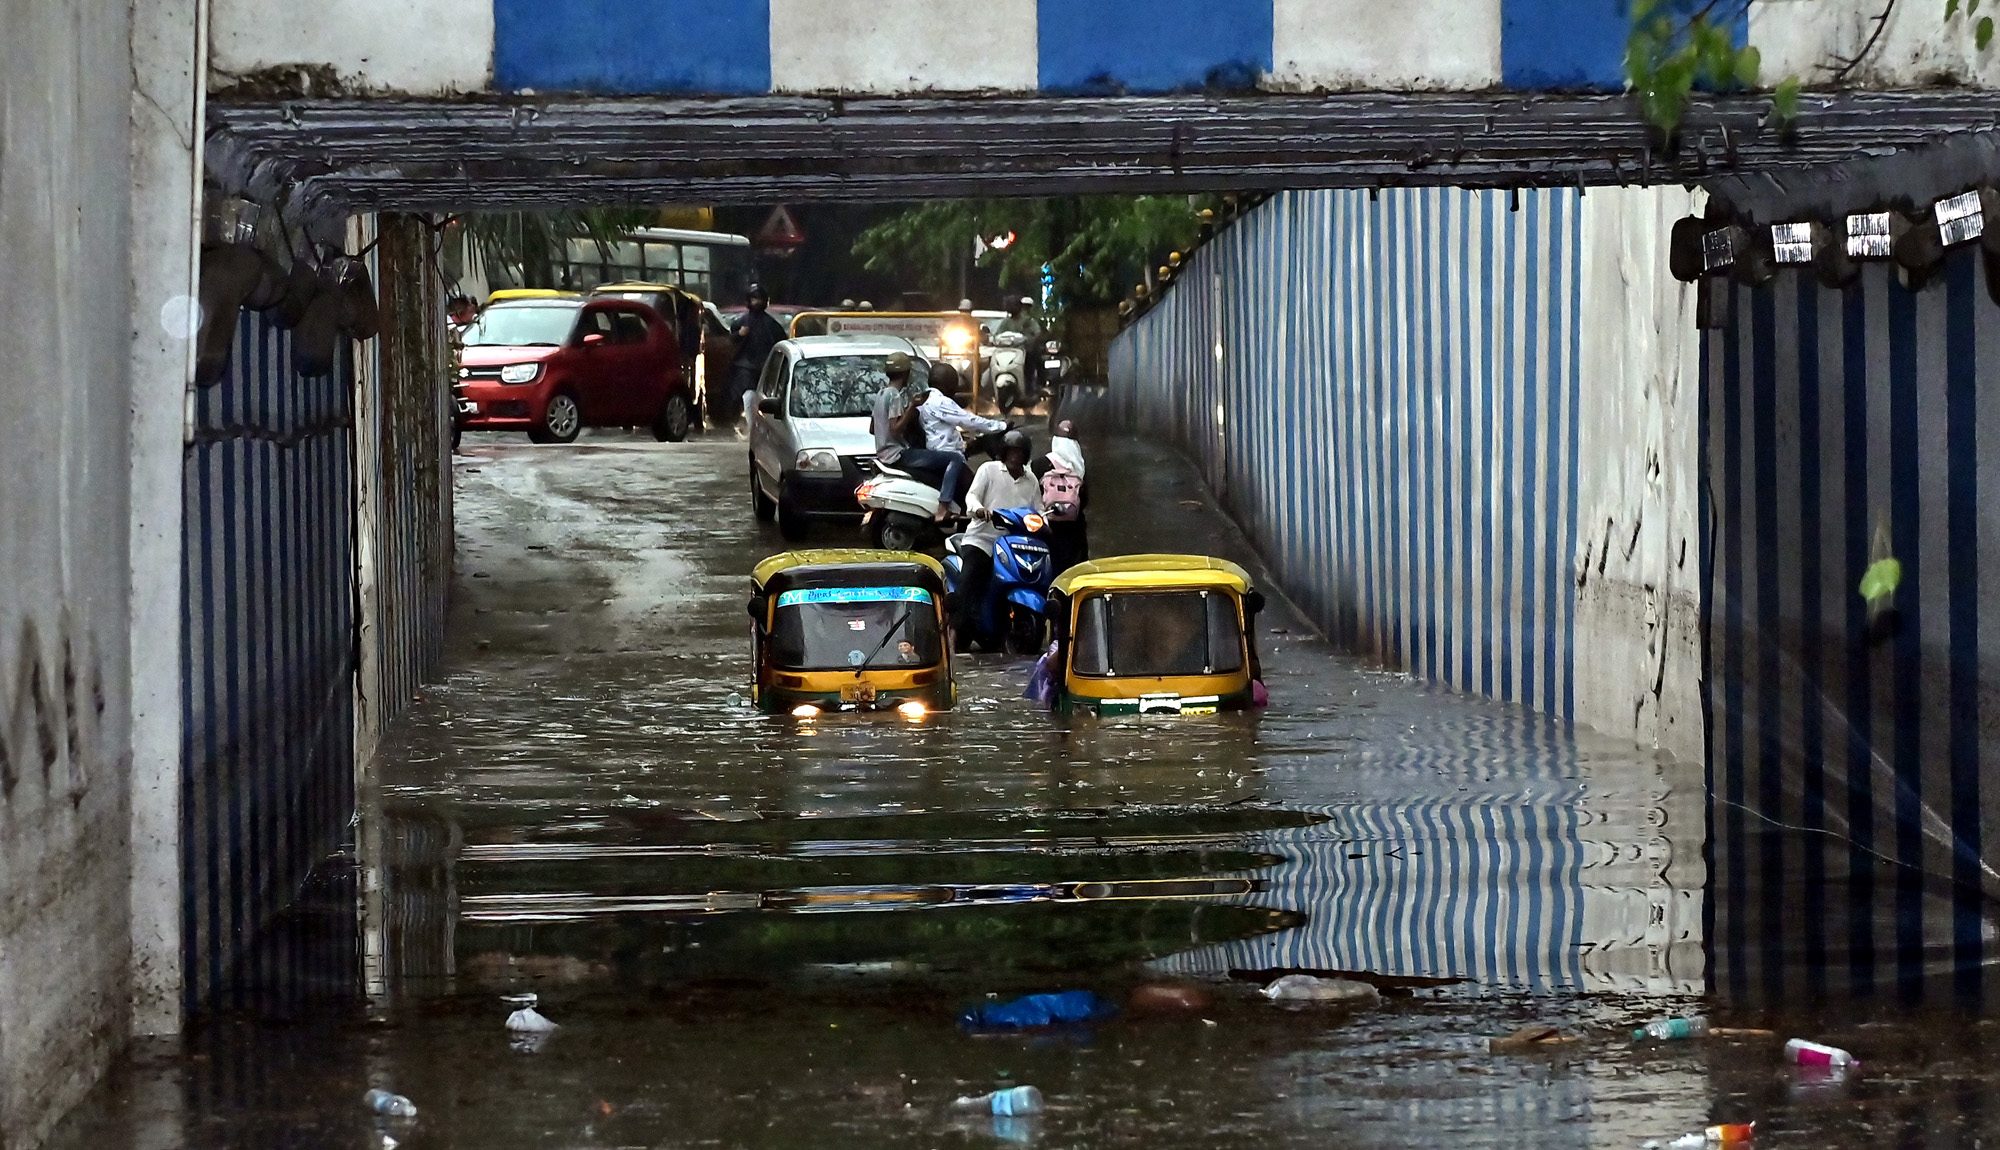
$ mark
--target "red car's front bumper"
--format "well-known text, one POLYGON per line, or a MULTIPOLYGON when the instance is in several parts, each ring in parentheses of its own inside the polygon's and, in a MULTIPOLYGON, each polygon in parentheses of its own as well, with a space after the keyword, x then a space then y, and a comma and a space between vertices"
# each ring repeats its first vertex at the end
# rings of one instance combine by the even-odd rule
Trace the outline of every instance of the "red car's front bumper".
POLYGON ((520 430, 539 425, 544 417, 547 399, 546 391, 542 387, 478 383, 460 385, 455 392, 455 418, 460 428, 474 430, 520 430))

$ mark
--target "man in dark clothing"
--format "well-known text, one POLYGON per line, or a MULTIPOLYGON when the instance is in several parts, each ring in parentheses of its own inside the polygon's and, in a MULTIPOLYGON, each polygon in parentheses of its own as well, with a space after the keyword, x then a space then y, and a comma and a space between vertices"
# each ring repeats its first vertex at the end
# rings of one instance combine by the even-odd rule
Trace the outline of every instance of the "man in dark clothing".
POLYGON ((747 397, 756 387, 758 379, 773 348, 788 337, 780 322, 768 314, 769 295, 761 285, 753 285, 749 292, 748 311, 733 331, 738 344, 732 364, 732 392, 747 397))

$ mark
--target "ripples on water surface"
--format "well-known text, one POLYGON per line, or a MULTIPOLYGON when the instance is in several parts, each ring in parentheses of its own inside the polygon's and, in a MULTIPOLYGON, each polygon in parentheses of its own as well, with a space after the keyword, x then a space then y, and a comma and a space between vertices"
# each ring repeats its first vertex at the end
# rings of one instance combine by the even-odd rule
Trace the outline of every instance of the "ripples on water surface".
MULTIPOLYGON (((766 718, 741 705, 749 668, 742 603, 750 564, 776 544, 738 521, 741 445, 709 443, 681 451, 480 449, 460 491, 463 580, 453 670, 388 741, 358 834, 366 1022, 309 1010, 292 1028, 223 1023, 205 1031, 191 1060, 127 1072, 89 1137, 97 1147, 171 1129, 210 1144, 361 1145, 370 1134, 353 1101, 371 1080, 394 1085, 424 1108, 404 1146, 925 1146, 1633 1145, 1718 1121, 1761 1118, 1760 1145, 1874 1145, 1921 1129, 1947 1145, 1989 1134, 1986 1025, 1868 1026, 1890 1006, 1780 1021, 1865 1049, 1891 1069, 1840 1085, 1804 1081, 1779 1069, 1773 1042, 1708 1042, 1636 1049, 1624 1035, 1647 1018, 1699 1009, 1704 983, 1705 812, 1700 772, 1506 707, 1427 689, 1334 656, 1278 609, 1262 638, 1274 707, 1264 716, 1056 724, 1018 698, 1027 667, 988 657, 962 665, 961 708, 923 722, 766 718), (1126 1012, 1091 1029, 1025 1036, 969 1036, 955 1018, 987 995, 1082 987, 1116 1000, 1161 978, 1196 982, 1212 1001, 1186 1013, 1126 1012), (1368 1010, 1285 1009, 1255 995, 1259 981, 1287 968, 1362 973, 1390 993, 1368 1010), (949 1098, 1017 1082, 1040 1086, 1051 1113, 1026 1123, 948 1117, 949 1098), (510 1051, 498 995, 532 988, 563 1028, 535 1055, 510 1051), (1542 1054, 1493 1055, 1484 1039, 1541 1020, 1584 1040, 1542 1054)), ((1159 497, 1118 525, 1120 549, 1240 549, 1177 464, 1124 447, 1104 466, 1148 467, 1159 497)))

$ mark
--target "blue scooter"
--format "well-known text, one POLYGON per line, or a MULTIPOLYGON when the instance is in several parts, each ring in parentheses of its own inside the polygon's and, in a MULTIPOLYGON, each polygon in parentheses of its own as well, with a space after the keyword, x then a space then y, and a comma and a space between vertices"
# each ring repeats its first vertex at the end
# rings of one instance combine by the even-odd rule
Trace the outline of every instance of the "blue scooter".
MULTIPOLYGON (((1010 653, 1020 655, 1039 654, 1046 646, 1044 614, 1049 590, 1056 574, 1048 540, 1050 532, 1043 515, 1027 507, 991 511, 991 520, 1002 532, 994 547, 993 573, 977 615, 979 634, 974 637, 989 647, 1001 645, 1010 653)), ((957 595, 963 580, 962 535, 947 540, 944 563, 948 593, 957 595)))

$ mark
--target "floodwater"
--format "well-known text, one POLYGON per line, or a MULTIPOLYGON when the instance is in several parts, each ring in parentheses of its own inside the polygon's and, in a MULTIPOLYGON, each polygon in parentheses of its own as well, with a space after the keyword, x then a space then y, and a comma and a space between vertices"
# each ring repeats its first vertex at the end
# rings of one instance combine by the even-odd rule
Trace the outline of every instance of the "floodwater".
MULTIPOLYGON (((177 1045, 140 1050, 65 1129, 57 1146, 574 1147, 1635 1146, 1725 1122, 1756 1120, 1760 1146, 1987 1145, 1999 1137, 1995 1030, 1976 1008, 1886 998, 1734 999, 1710 991, 1708 814, 1701 771, 1507 707, 1427 688, 1335 655, 1278 601, 1260 637, 1274 706, 1263 716, 1058 724, 1020 698, 1027 665, 991 655, 962 664, 960 710, 925 721, 769 718, 747 709, 747 570, 780 542, 751 520, 742 442, 725 435, 677 446, 607 436, 562 449, 473 436, 459 465, 460 576, 448 671, 388 738, 358 824, 355 849, 279 932, 316 938, 275 979, 177 1045), (1122 1009, 1087 1026, 983 1034, 960 1025, 965 1009, 1029 992, 1091 990, 1122 1009), (1256 993, 1273 976, 1299 969, 1365 979, 1385 996, 1363 1007, 1279 1005, 1256 993), (1635 1045, 1629 1030, 1652 1018, 1696 1013, 1773 1035, 1635 1045), (1040 1087, 1049 1110, 1028 1120, 954 1114, 952 1099, 1017 1084, 1040 1087), (1865 1066, 1838 1080, 1784 1066, 1782 1040, 1796 1034, 1852 1048, 1865 1066), (560 1028, 539 1044, 509 1040, 505 996, 530 990, 560 1028), (418 1120, 381 1125, 358 1104, 372 1084, 412 1097, 418 1120), (1515 1053, 1486 1042, 1530 1023, 1552 1025, 1569 1041, 1515 1053), (1174 1008, 1145 1008, 1162 982, 1180 988, 1174 1008)), ((1181 461, 1133 443, 1099 443, 1092 456, 1097 551, 1200 550, 1253 560, 1181 461)))

